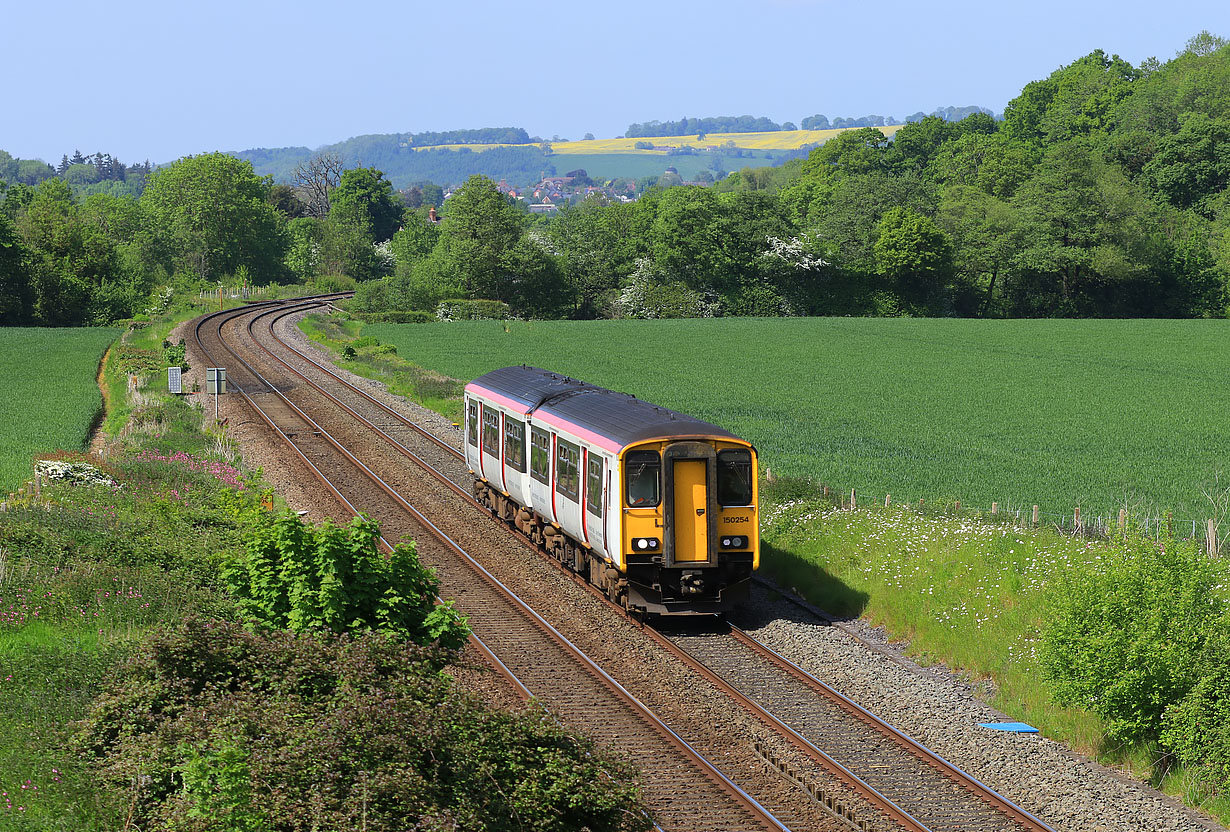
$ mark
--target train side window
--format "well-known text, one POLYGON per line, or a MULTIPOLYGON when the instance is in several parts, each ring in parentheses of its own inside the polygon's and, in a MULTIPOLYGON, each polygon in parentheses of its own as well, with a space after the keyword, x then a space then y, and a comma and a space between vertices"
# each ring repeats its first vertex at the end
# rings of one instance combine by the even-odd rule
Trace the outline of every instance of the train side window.
POLYGON ((505 418, 504 451, 506 464, 511 468, 521 473, 525 473, 525 426, 523 422, 510 418, 505 418))
POLYGON ((652 507, 660 504, 661 459, 658 451, 630 451, 625 458, 626 503, 631 507, 652 507))
POLYGON ((472 400, 468 404, 467 437, 468 444, 474 446, 478 446, 478 403, 472 400))
POLYGON ((550 435, 547 431, 531 426, 530 469, 530 476, 545 485, 550 485, 550 450, 551 446, 550 435))
POLYGON ((588 465, 586 495, 586 501, 588 512, 601 518, 603 514, 603 484, 604 462, 602 458, 595 455, 588 458, 588 465))
POLYGON ((483 422, 482 431, 482 446, 484 451, 497 458, 500 456, 500 421, 499 412, 483 404, 482 411, 483 422))
POLYGON ((558 442, 556 473, 556 490, 563 496, 575 502, 578 500, 579 488, 579 446, 561 439, 558 442))
POLYGON ((751 478, 752 463, 750 452, 745 450, 721 450, 717 456, 717 494, 719 504, 723 506, 745 506, 751 504, 753 494, 751 478))

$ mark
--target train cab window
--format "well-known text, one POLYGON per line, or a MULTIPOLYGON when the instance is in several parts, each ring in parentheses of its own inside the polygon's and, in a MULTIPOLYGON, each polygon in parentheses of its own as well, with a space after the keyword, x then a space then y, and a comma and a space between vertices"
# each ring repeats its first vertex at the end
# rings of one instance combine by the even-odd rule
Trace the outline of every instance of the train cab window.
POLYGON ((550 434, 546 431, 536 427, 531 427, 530 466, 530 474, 532 478, 545 485, 550 485, 550 461, 551 447, 550 434))
POLYGON ((723 450, 717 454, 717 494, 719 504, 723 506, 745 506, 751 504, 753 495, 751 476, 752 465, 750 452, 743 450, 723 450))
POLYGON ((558 444, 556 466, 556 490, 563 496, 575 502, 578 500, 579 488, 579 447, 560 438, 558 444))
POLYGON ((629 507, 652 507, 660 504, 660 480, 661 464, 660 455, 655 451, 630 451, 625 459, 626 502, 629 507))
POLYGON ((482 429, 482 446, 484 451, 493 456, 499 458, 500 454, 500 416, 499 412, 484 405, 482 409, 483 424, 482 429))
POLYGON ((467 440, 469 445, 477 446, 478 442, 478 403, 474 401, 470 401, 468 405, 467 430, 467 440))
POLYGON ((505 418, 504 453, 507 466, 521 473, 525 473, 525 426, 523 422, 510 418, 505 418))
POLYGON ((597 456, 591 456, 588 460, 588 464, 586 492, 586 503, 589 513, 601 518, 603 514, 603 484, 604 462, 602 458, 597 456))

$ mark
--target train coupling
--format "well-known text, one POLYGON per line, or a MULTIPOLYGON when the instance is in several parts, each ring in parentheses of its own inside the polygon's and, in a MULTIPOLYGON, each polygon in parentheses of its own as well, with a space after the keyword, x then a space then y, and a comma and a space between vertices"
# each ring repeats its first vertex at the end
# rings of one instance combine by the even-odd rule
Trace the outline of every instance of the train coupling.
POLYGON ((687 595, 693 595, 705 593, 704 577, 704 573, 697 571, 684 571, 681 576, 680 585, 682 594, 687 595))

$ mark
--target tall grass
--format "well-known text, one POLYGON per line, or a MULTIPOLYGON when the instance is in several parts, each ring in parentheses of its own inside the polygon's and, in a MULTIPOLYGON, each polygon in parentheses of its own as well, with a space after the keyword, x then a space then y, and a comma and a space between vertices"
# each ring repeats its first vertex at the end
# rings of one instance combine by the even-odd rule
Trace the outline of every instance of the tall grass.
POLYGON ((235 609, 217 583, 218 560, 241 546, 238 522, 218 501, 223 489, 236 483, 237 472, 225 459, 208 455, 220 442, 201 432, 201 412, 179 399, 169 399, 148 388, 141 392, 147 401, 128 436, 145 444, 139 452, 131 447, 114 450, 104 465, 120 484, 112 486, 45 485, 39 500, 13 501, 0 515, 0 830, 110 830, 124 827, 128 796, 104 788, 72 746, 73 722, 81 718, 105 681, 150 629, 195 614, 229 618, 235 609))

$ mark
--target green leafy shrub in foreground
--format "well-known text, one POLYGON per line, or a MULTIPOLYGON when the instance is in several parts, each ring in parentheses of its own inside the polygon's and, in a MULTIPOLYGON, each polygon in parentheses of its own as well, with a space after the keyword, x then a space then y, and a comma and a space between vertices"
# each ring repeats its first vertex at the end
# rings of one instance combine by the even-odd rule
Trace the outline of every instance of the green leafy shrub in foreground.
POLYGON ((132 828, 194 830, 424 829, 633 831, 650 828, 631 767, 539 714, 513 715, 488 710, 439 672, 439 652, 369 632, 357 636, 246 631, 241 625, 192 619, 174 630, 154 637, 115 675, 83 724, 77 741, 115 788, 131 794, 132 828))
MULTIPOLYGON (((1058 702, 1083 706, 1105 720, 1107 738, 1116 742, 1154 741, 1162 738, 1163 718, 1197 687, 1209 691, 1210 680, 1201 681, 1210 664, 1209 652, 1225 639, 1217 634, 1225 625, 1224 581, 1228 574, 1223 562, 1208 558, 1195 541, 1150 538, 1131 531, 1107 547, 1101 558, 1073 568, 1052 584, 1050 624, 1044 629, 1040 660, 1058 702)), ((1173 725, 1167 736, 1173 740, 1177 732, 1173 725)))
POLYGON ((388 557, 379 549, 379 525, 369 518, 357 518, 342 528, 327 520, 312 527, 293 514, 271 515, 260 510, 251 497, 237 494, 231 496, 233 510, 245 517, 249 527, 242 556, 232 557, 222 568, 223 579, 238 602, 242 612, 265 625, 297 632, 326 630, 338 633, 361 629, 374 629, 403 636, 424 645, 434 641, 447 649, 460 649, 468 635, 468 628, 450 604, 435 604, 438 582, 433 571, 419 562, 414 543, 399 543, 388 557))

